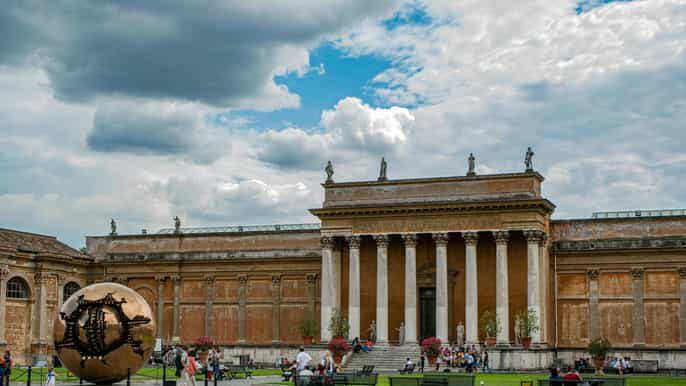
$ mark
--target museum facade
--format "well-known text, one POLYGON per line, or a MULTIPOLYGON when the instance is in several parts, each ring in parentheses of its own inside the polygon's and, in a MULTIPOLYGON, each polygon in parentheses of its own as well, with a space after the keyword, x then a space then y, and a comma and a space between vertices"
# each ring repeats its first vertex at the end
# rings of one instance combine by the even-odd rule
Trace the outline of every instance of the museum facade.
POLYGON ((520 173, 431 178, 324 183, 324 205, 311 211, 321 223, 211 228, 167 228, 155 233, 128 235, 111 234, 86 238, 87 254, 81 254, 46 236, 3 230, 17 238, 46 238, 63 250, 61 255, 10 241, 0 244, 0 310, 6 311, 0 321, 0 341, 25 362, 50 351, 51 322, 66 293, 92 282, 111 281, 122 283, 142 294, 158 318, 156 335, 165 341, 191 343, 199 336, 207 335, 232 352, 246 352, 266 362, 302 343, 298 325, 308 318, 319 322, 318 340, 329 340, 328 321, 337 308, 350 322, 350 338, 368 336, 368 327, 375 321, 378 344, 398 344, 400 323, 404 323, 405 344, 416 344, 426 337, 435 336, 448 343, 458 339, 457 324, 464 324, 464 340, 476 344, 485 338, 478 321, 487 310, 495 314, 501 326, 493 353, 496 367, 522 363, 531 368, 548 367, 555 357, 569 360, 583 355, 584 347, 594 338, 607 337, 618 355, 660 360, 661 368, 686 368, 686 210, 597 213, 588 219, 551 220, 555 205, 541 194, 542 176, 531 170, 520 173), (515 314, 529 309, 539 316, 531 350, 522 350, 515 333, 515 314), (9 290, 18 284, 26 288, 22 297, 9 290))

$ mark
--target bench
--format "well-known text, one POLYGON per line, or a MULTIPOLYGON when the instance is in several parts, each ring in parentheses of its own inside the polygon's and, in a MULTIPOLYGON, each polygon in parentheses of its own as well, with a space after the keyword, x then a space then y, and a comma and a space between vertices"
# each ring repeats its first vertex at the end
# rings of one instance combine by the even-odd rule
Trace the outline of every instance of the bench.
POLYGON ((398 376, 389 376, 389 386, 422 386, 423 377, 398 376))
POLYGON ((423 386, 448 386, 448 379, 439 377, 428 377, 423 380, 423 386))
POLYGON ((336 374, 331 377, 334 385, 359 385, 376 386, 378 379, 378 374, 365 375, 345 374, 336 374))
POLYGON ((355 372, 355 375, 360 375, 365 376, 372 375, 373 371, 375 367, 374 365, 364 365, 362 369, 358 371, 355 372))
POLYGON ((475 376, 473 375, 462 374, 452 373, 439 373, 434 374, 424 374, 424 383, 425 385, 427 380, 431 380, 437 378, 441 378, 446 380, 448 386, 471 386, 475 385, 475 376))
POLYGON ((658 364, 659 364, 658 360, 631 360, 630 363, 633 373, 657 373, 659 368, 658 364))
POLYGON ((252 378, 252 373, 254 372, 250 369, 243 367, 231 366, 229 367, 225 367, 221 369, 222 372, 224 376, 228 376, 230 379, 234 379, 238 375, 244 375, 245 378, 252 378))
POLYGON ((332 385, 332 378, 327 376, 317 375, 297 375, 294 377, 295 385, 298 386, 327 386, 332 385))
POLYGON ((584 385, 597 386, 626 386, 626 378, 587 378, 581 381, 571 380, 538 380, 538 386, 580 386, 584 385))

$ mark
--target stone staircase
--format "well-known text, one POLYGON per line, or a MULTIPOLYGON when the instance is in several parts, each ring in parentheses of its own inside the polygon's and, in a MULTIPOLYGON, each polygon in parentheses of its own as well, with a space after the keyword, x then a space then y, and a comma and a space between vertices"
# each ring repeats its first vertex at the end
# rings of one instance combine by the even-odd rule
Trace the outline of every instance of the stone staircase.
POLYGON ((395 345, 385 346, 375 346, 371 353, 353 353, 345 365, 346 371, 359 370, 365 365, 375 365, 374 372, 384 373, 395 372, 403 367, 408 357, 416 364, 419 360, 421 350, 418 344, 400 346, 395 345))

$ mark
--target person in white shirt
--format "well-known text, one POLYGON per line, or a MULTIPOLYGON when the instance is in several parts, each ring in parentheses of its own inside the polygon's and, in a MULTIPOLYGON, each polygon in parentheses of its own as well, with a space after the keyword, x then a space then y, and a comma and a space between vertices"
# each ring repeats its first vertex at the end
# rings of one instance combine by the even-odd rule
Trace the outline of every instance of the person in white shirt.
POLYGON ((309 367, 310 364, 312 360, 312 358, 309 354, 304 351, 304 347, 300 346, 300 351, 297 356, 296 359, 297 366, 296 369, 299 372, 309 367))

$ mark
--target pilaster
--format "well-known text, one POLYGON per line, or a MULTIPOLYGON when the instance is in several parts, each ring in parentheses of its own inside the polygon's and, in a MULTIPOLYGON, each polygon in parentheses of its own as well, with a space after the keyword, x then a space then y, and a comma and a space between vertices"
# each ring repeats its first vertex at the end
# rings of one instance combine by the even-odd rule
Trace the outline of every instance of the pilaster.
POLYGON ((273 275, 272 278, 272 344, 280 344, 280 306, 281 300, 281 275, 273 275))
POLYGON ((213 336, 213 324, 214 318, 213 307, 215 296, 215 276, 206 276, 205 279, 206 286, 205 313, 205 323, 204 327, 205 331, 205 336, 213 336))
POLYGON ((686 348, 686 267, 679 267, 678 270, 680 281, 679 287, 680 291, 680 339, 682 348, 686 348))
POLYGON ((634 303, 633 305, 632 320, 633 341, 633 345, 637 347, 641 347, 645 346, 644 307, 644 269, 636 267, 631 269, 632 281, 632 291, 634 303))
POLYGON ((307 311, 309 319, 315 320, 316 314, 316 291, 317 273, 307 273, 305 279, 306 277, 306 285, 307 307, 307 311))
POLYGON ((333 237, 327 236, 321 236, 320 241, 322 252, 322 268, 321 301, 320 337, 322 342, 328 342, 331 338, 328 328, 329 321, 333 312, 335 297, 335 279, 333 255, 334 241, 333 237))
POLYGON ((541 344, 541 322, 542 318, 541 309, 540 274, 539 270, 540 264, 539 248, 543 236, 543 232, 536 230, 525 230, 523 232, 527 242, 527 306, 528 310, 534 312, 537 318, 536 331, 532 332, 532 343, 537 344, 541 344))
POLYGON ((5 326, 6 312, 6 292, 7 282, 9 275, 9 265, 0 265, 0 311, 2 314, 0 317, 0 348, 4 348, 6 344, 5 326))
POLYGON ((176 275, 170 278, 173 284, 173 292, 174 296, 173 300, 172 323, 172 341, 177 343, 180 342, 180 331, 179 326, 180 308, 181 286, 181 280, 180 276, 176 275))
POLYGON ((246 307, 247 303, 247 291, 248 275, 238 275, 239 285, 238 291, 239 311, 238 341, 238 343, 245 343, 246 339, 246 333, 247 311, 246 307))
POLYGON ((157 329, 156 334, 157 338, 164 339, 164 292, 166 277, 162 275, 156 275, 155 279, 157 283, 157 329))
POLYGON ((587 273, 589 280, 589 298, 590 320, 590 339, 593 340, 600 338, 600 324, 599 301, 599 270, 595 269, 589 269, 587 273))

